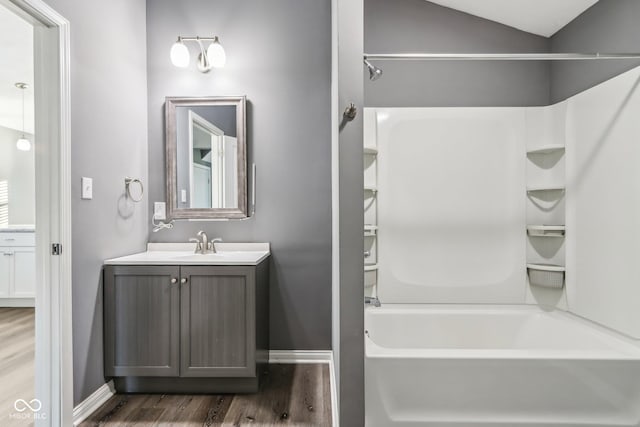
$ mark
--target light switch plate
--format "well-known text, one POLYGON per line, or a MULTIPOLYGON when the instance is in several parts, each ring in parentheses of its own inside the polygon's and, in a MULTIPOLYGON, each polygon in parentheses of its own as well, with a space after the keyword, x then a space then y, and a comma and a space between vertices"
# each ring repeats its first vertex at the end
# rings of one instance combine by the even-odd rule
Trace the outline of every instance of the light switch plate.
POLYGON ((82 177, 81 182, 81 198, 87 200, 92 200, 93 186, 92 178, 84 177, 82 177))
POLYGON ((187 201, 187 191, 184 189, 182 189, 181 192, 181 203, 186 203, 187 201))
POLYGON ((166 220, 166 206, 165 202, 154 202, 154 218, 157 220, 166 220))

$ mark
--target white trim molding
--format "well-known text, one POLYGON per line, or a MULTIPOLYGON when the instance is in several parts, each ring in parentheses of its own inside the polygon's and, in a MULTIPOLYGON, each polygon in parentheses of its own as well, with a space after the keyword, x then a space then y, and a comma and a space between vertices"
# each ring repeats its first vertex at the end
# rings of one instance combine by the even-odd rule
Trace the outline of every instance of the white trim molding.
POLYGON ((292 364, 315 363, 330 363, 333 359, 333 352, 330 350, 269 350, 269 363, 274 364, 278 363, 283 364, 291 363, 292 364))
POLYGON ((269 350, 269 364, 309 364, 313 363, 324 364, 329 364, 330 374, 331 398, 332 420, 332 427, 339 427, 337 389, 336 376, 333 351, 329 350, 269 350))
POLYGON ((35 298, 2 298, 0 301, 0 307, 35 307, 35 298))
POLYGON ((112 381, 107 382, 74 408, 73 413, 73 423, 74 427, 77 426, 111 398, 111 397, 115 395, 115 389, 112 381))

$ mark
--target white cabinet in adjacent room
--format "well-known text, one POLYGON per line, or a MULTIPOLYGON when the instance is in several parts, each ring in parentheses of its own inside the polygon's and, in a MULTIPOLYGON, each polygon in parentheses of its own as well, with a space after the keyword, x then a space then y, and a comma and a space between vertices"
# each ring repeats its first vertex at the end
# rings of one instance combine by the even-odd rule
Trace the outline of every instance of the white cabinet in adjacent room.
POLYGON ((34 232, 0 232, 0 306, 34 306, 36 276, 35 245, 35 237, 34 232))

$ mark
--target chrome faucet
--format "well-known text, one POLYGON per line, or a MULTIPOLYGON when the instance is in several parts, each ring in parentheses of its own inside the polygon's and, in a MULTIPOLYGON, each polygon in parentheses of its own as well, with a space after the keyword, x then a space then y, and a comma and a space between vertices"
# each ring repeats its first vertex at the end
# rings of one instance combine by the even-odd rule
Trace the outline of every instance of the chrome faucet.
POLYGON ((209 246, 208 237, 206 233, 201 230, 197 233, 197 237, 200 239, 201 243, 201 249, 202 247, 201 253, 204 254, 209 252, 209 246))
POLYGON ((197 233, 197 238, 190 238, 189 241, 196 243, 195 253, 203 254, 212 253, 216 253, 215 242, 220 242, 223 240, 220 238, 215 238, 210 242, 206 233, 202 230, 197 233))

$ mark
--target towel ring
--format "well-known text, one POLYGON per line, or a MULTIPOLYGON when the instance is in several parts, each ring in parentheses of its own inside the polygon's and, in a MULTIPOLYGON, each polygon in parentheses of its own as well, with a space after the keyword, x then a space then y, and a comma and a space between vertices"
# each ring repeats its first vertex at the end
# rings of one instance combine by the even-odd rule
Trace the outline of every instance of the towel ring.
POLYGON ((127 196, 133 201, 137 203, 138 202, 142 201, 144 194, 144 187, 140 179, 127 177, 125 179, 125 185, 127 196), (139 184, 140 194, 139 198, 135 198, 132 194, 131 189, 131 184, 139 184))

